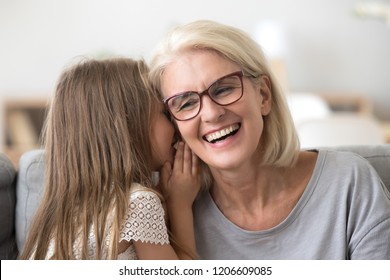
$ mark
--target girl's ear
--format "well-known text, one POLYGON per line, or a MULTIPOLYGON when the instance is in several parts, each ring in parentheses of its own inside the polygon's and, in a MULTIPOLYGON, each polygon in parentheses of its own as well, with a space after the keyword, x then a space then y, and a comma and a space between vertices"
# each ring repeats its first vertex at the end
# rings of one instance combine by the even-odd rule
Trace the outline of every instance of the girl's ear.
POLYGON ((260 78, 260 94, 262 98, 261 105, 261 112, 263 116, 265 116, 269 114, 271 110, 272 104, 272 89, 271 82, 268 76, 264 75, 263 74, 260 78))

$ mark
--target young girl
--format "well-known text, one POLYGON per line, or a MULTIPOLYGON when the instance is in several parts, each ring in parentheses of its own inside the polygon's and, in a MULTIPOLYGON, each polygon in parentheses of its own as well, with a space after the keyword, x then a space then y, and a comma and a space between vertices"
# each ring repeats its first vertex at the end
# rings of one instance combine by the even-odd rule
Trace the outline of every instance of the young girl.
POLYGON ((163 105, 151 88, 147 79, 148 69, 144 61, 121 58, 102 60, 85 60, 64 71, 60 77, 47 119, 45 134, 46 178, 45 194, 30 231, 21 259, 164 259, 193 258, 195 254, 191 206, 199 189, 197 159, 182 142, 178 147, 172 169, 175 139, 173 126, 166 117, 163 105), (154 188, 152 172, 162 169, 162 189, 166 192, 171 188, 181 188, 183 196, 179 205, 172 205, 168 196, 167 209, 172 214, 169 222, 176 241, 171 243, 166 224, 166 219, 159 193, 154 188))

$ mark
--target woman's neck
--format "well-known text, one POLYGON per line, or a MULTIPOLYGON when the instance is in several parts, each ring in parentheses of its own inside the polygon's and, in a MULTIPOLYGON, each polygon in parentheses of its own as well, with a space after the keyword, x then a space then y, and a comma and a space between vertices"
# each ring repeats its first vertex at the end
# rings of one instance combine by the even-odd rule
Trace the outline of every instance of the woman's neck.
POLYGON ((210 168, 214 178, 214 185, 211 187, 210 192, 216 204, 221 211, 227 218, 240 227, 247 229, 257 230, 269 228, 278 224, 289 214, 296 204, 305 189, 310 178, 315 164, 316 158, 313 153, 301 153, 297 165, 291 168, 273 167, 258 165, 252 165, 245 168, 230 170, 217 170, 210 168))
POLYGON ((214 183, 210 191, 212 196, 216 202, 221 204, 221 206, 227 206, 231 204, 235 205, 235 207, 246 208, 255 200, 257 205, 265 205, 269 197, 276 192, 286 184, 284 175, 285 171, 283 168, 273 168, 261 166, 251 166, 248 168, 242 168, 239 170, 217 170, 210 168, 214 179, 214 183))

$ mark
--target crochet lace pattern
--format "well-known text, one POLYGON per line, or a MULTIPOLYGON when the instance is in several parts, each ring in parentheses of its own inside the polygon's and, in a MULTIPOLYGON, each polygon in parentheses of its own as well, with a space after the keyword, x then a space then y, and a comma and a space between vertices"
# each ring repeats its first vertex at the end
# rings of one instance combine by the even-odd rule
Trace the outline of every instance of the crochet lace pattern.
MULTIPOLYGON (((131 194, 129 198, 128 210, 125 216, 120 233, 119 241, 125 240, 129 242, 132 241, 139 241, 157 244, 169 244, 169 237, 165 220, 165 213, 159 197, 155 193, 144 187, 138 184, 133 184, 131 194)), ((88 254, 90 259, 95 259, 96 243, 92 225, 90 232, 88 242, 88 254)), ((132 243, 126 250, 118 256, 118 259, 137 259, 136 251, 132 243)), ((111 236, 112 217, 109 217, 108 222, 109 229, 105 240, 102 254, 102 258, 107 258, 110 238, 111 236)), ((73 247, 76 260, 77 259, 81 259, 81 253, 80 238, 77 238, 73 247)), ((53 255, 54 243, 52 239, 47 256, 49 258, 53 255)))

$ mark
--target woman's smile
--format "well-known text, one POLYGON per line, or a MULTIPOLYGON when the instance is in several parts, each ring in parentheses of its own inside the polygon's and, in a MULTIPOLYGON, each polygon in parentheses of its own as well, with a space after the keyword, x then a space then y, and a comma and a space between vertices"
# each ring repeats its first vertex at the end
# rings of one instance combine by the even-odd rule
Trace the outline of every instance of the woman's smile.
POLYGON ((212 144, 222 141, 236 134, 237 132, 240 128, 240 124, 239 123, 235 123, 237 124, 230 125, 222 129, 211 132, 208 133, 203 136, 203 139, 212 144))

